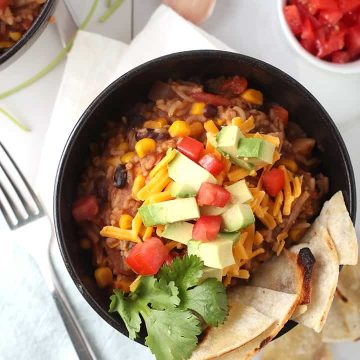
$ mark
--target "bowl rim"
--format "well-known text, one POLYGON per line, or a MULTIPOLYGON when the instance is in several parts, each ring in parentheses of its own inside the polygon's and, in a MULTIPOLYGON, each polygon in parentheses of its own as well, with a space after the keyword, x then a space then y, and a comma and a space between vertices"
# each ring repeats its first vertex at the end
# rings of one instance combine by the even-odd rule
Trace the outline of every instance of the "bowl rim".
POLYGON ((5 65, 7 62, 9 60, 27 45, 29 46, 32 45, 28 42, 34 38, 35 41, 35 35, 40 35, 40 30, 45 24, 48 19, 51 15, 57 1, 58 0, 48 0, 43 6, 39 14, 31 26, 16 43, 2 54, 0 54, 0 67, 5 65))
MULTIPOLYGON (((105 88, 91 103, 87 108, 74 126, 68 138, 60 159, 55 179, 53 201, 53 210, 55 230, 58 243, 64 263, 69 273, 77 288, 91 307, 109 324, 120 332, 120 327, 115 319, 97 303, 87 289, 78 275, 70 256, 68 249, 65 243, 65 239, 60 210, 60 202, 62 187, 64 180, 64 170, 70 154, 79 134, 81 133, 88 120, 107 98, 111 97, 114 92, 125 83, 135 77, 139 73, 150 71, 152 67, 168 60, 185 60, 190 61, 194 58, 202 58, 215 57, 230 60, 245 61, 256 67, 268 72, 282 77, 284 81, 296 87, 300 90, 313 101, 326 118, 331 129, 333 136, 337 138, 344 162, 347 170, 345 175, 348 179, 350 191, 349 198, 349 212, 354 223, 356 216, 356 192, 355 179, 353 169, 348 151, 339 131, 330 116, 316 98, 302 85, 296 80, 281 70, 263 61, 241 54, 232 52, 217 50, 191 50, 171 54, 156 58, 136 67, 122 75, 105 88)), ((283 328, 277 336, 280 336, 288 331, 297 324, 290 320, 283 328)), ((135 340, 143 345, 143 338, 140 337, 135 340)))
POLYGON ((360 59, 348 63, 342 64, 338 64, 326 61, 318 58, 310 53, 305 49, 301 45, 290 29, 289 25, 287 23, 284 15, 283 8, 287 1, 288 0, 277 0, 277 11, 280 22, 281 27, 285 36, 295 52, 299 54, 312 64, 317 66, 324 70, 340 74, 356 74, 360 73, 360 59))

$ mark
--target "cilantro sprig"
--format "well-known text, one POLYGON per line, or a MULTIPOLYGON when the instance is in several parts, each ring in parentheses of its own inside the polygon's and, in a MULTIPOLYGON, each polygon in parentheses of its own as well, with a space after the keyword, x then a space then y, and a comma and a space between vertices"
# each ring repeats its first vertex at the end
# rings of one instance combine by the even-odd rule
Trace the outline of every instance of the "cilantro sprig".
POLYGON ((129 337, 135 340, 140 330, 142 319, 145 323, 147 331, 146 344, 158 360, 182 360, 190 357, 198 342, 197 336, 202 332, 201 320, 211 326, 217 326, 225 321, 228 310, 225 288, 221 282, 211 278, 201 282, 204 264, 199 257, 193 255, 182 258, 176 258, 171 265, 164 265, 156 276, 141 276, 137 289, 129 294, 125 294, 120 290, 114 290, 114 295, 111 296, 110 312, 116 312, 120 314, 129 332, 129 337))

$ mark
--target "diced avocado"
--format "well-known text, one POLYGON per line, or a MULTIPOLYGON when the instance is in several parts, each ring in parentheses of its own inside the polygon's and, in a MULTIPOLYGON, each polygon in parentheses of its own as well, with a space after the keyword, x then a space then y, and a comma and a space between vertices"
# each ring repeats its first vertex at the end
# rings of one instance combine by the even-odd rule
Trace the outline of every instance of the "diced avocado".
POLYGON ((160 224, 165 224, 172 223, 180 221, 184 221, 199 218, 200 214, 196 200, 193 196, 192 198, 181 198, 153 204, 145 205, 139 208, 138 210, 145 226, 147 227, 160 224))
POLYGON ((181 221, 182 222, 178 222, 166 225, 162 234, 162 237, 182 243, 186 245, 192 238, 192 236, 193 224, 187 222, 181 221))
POLYGON ((203 261, 206 266, 218 269, 222 269, 235 263, 232 250, 233 244, 232 240, 215 240, 208 242, 202 242, 200 241, 192 240, 188 242, 188 255, 196 255, 200 257, 203 261))
POLYGON ((200 206, 200 211, 201 215, 208 215, 215 216, 220 215, 226 211, 227 207, 228 206, 223 207, 209 206, 202 206, 201 208, 200 206))
POLYGON ((217 235, 216 240, 221 240, 219 239, 225 240, 229 240, 235 243, 239 240, 240 236, 240 231, 237 231, 233 232, 221 232, 217 235))
POLYGON ((255 219, 251 207, 247 204, 232 204, 222 215, 224 230, 226 232, 232 232, 246 227, 251 224, 255 222, 255 219))
POLYGON ((238 156, 243 158, 247 158, 249 162, 254 164, 263 163, 271 164, 273 160, 273 157, 275 149, 275 145, 269 142, 262 139, 256 138, 244 138, 240 140, 238 150, 238 156))
POLYGON ((183 184, 175 183, 176 182, 172 183, 169 189, 172 196, 175 197, 180 198, 193 197, 196 195, 196 191, 194 191, 193 187, 188 185, 189 184, 183 184))
POLYGON ((227 155, 233 163, 237 165, 246 169, 251 170, 254 168, 254 165, 243 160, 238 158, 238 148, 240 139, 245 138, 238 127, 234 125, 229 125, 223 127, 216 137, 217 147, 221 152, 223 154, 227 155))
POLYGON ((225 189, 229 191, 231 194, 231 196, 232 202, 248 203, 247 202, 253 199, 253 197, 249 189, 246 184, 245 180, 241 180, 231 185, 225 187, 225 189))
POLYGON ((222 281, 222 269, 218 269, 205 266, 203 268, 203 274, 201 278, 200 277, 200 282, 202 282, 207 279, 210 278, 215 278, 219 281, 222 281))
POLYGON ((203 182, 208 182, 216 184, 217 182, 216 178, 212 174, 190 159, 184 155, 178 152, 175 157, 168 166, 169 177, 177 183, 182 184, 187 186, 187 191, 191 191, 197 193, 200 187, 203 182))

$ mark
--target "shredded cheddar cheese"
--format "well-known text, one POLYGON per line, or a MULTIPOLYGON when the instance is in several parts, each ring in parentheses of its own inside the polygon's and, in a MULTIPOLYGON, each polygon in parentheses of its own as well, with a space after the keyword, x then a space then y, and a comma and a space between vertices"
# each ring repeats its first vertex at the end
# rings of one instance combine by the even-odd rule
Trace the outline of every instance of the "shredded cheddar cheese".
POLYGON ((168 164, 173 160, 176 155, 176 150, 171 148, 169 148, 166 153, 165 157, 152 169, 149 175, 149 178, 152 179, 159 171, 164 169, 167 168, 168 164))
POLYGON ((141 242, 141 241, 137 235, 131 230, 127 230, 121 229, 117 227, 111 226, 104 226, 100 232, 100 235, 104 237, 114 238, 120 240, 125 240, 135 242, 141 242))
POLYGON ((171 180, 168 175, 168 173, 167 168, 162 168, 164 169, 159 170, 157 174, 142 188, 138 191, 137 196, 138 199, 142 201, 146 200, 149 196, 155 193, 161 192, 169 183, 171 180))
POLYGON ((145 232, 144 230, 143 240, 145 240, 151 237, 152 234, 154 229, 153 227, 146 227, 145 232))
POLYGON ((243 179, 251 173, 246 169, 240 168, 235 168, 235 169, 228 172, 227 176, 230 182, 235 182, 243 179))
POLYGON ((139 213, 138 212, 132 221, 132 231, 135 236, 138 236, 140 232, 142 225, 143 225, 141 217, 139 213))

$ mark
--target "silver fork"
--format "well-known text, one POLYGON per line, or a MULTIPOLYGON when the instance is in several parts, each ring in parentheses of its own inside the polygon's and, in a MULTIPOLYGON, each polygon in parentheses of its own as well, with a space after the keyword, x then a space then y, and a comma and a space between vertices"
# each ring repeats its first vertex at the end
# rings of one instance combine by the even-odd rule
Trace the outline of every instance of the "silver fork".
POLYGON ((17 236, 17 238, 27 239, 20 242, 36 261, 49 289, 79 358, 81 360, 94 360, 96 357, 87 339, 77 321, 74 313, 67 299, 56 272, 50 253, 51 246, 55 241, 55 237, 50 219, 38 198, 14 161, 0 141, 0 213, 2 213, 10 229, 19 232, 23 232, 25 236, 17 236), (36 234, 36 239, 34 238, 29 241, 29 234, 36 234))

